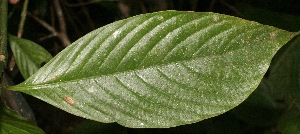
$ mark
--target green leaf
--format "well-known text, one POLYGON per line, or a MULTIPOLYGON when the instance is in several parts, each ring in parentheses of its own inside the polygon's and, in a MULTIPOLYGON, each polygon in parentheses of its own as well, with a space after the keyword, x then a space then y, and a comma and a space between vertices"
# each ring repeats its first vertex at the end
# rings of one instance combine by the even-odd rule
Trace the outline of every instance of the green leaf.
POLYGON ((300 123, 299 119, 300 115, 299 113, 300 107, 300 70, 299 72, 300 64, 299 60, 300 56, 300 36, 297 36, 283 47, 275 56, 270 67, 270 73, 268 79, 269 84, 272 88, 272 92, 276 98, 280 103, 284 104, 286 112, 282 115, 278 122, 277 126, 280 133, 285 134, 292 134, 300 132, 300 123))
POLYGON ((10 47, 11 47, 13 54, 15 57, 16 62, 23 77, 26 79, 29 77, 39 69, 43 63, 45 63, 49 61, 53 58, 49 52, 39 45, 31 41, 13 36, 9 36, 10 47))
POLYGON ((282 48, 275 56, 270 67, 270 73, 267 80, 269 84, 272 89, 272 92, 277 100, 284 102, 287 107, 292 103, 297 102, 295 103, 300 109, 300 69, 299 71, 300 65, 300 36, 297 36, 282 48))
POLYGON ((11 110, 0 104, 0 133, 3 134, 43 134, 45 133, 41 129, 27 121, 27 120, 19 115, 18 114, 18 113, 11 110))
POLYGON ((279 48, 292 38, 295 34, 286 31, 233 17, 214 13, 179 12, 174 11, 161 12, 141 15, 109 24, 90 33, 76 41, 24 82, 16 86, 10 87, 10 89, 27 93, 75 115, 101 122, 115 122, 128 127, 170 127, 197 122, 223 113, 235 107, 247 98, 253 90, 257 87, 268 68, 273 56, 279 48))

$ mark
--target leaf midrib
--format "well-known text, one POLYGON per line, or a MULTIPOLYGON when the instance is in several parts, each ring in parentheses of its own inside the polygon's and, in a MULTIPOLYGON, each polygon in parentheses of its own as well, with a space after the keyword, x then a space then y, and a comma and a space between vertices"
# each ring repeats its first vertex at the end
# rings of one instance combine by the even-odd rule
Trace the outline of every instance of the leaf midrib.
POLYGON ((137 72, 141 70, 152 68, 159 68, 165 66, 174 65, 179 63, 188 62, 192 62, 201 59, 209 58, 211 61, 211 59, 215 59, 226 56, 224 55, 230 54, 233 52, 244 48, 240 48, 230 51, 228 51, 224 53, 217 55, 209 55, 201 57, 195 57, 190 59, 186 59, 172 62, 150 66, 148 66, 144 68, 129 69, 129 70, 111 73, 112 74, 106 74, 97 76, 81 77, 83 78, 69 80, 63 81, 60 79, 55 79, 55 81, 53 82, 49 81, 49 83, 42 83, 31 85, 27 85, 26 83, 27 81, 24 82, 18 85, 9 87, 12 90, 19 90, 19 89, 24 91, 26 90, 39 89, 45 87, 63 84, 70 83, 87 80, 92 79, 97 79, 103 77, 113 77, 116 75, 120 74, 133 72, 137 72))

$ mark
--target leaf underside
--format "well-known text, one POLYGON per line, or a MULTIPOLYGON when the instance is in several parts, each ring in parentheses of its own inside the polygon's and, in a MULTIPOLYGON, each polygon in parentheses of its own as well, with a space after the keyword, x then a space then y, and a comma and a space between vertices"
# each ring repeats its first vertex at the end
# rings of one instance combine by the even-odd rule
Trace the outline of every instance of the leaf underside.
POLYGON ((27 93, 75 115, 102 122, 117 122, 122 125, 129 127, 170 127, 197 122, 226 112, 239 104, 248 97, 251 92, 257 87, 268 68, 273 56, 279 48, 292 38, 294 34, 286 31, 233 17, 214 13, 179 12, 174 11, 161 12, 141 15, 115 22, 96 30, 77 40, 64 50, 32 76, 22 83, 9 89, 27 93))

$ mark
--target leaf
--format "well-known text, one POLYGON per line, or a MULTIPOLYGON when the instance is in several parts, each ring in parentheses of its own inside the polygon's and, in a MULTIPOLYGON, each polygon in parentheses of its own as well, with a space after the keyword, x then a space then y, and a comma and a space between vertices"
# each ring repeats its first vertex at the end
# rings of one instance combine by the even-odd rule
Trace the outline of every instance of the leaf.
POLYGON ((214 13, 178 12, 174 10, 141 15, 115 22, 91 32, 73 43, 59 54, 36 73, 24 82, 16 86, 10 87, 10 89, 27 93, 75 115, 101 122, 115 122, 128 127, 172 127, 197 122, 223 113, 235 107, 247 98, 252 91, 256 88, 267 70, 273 56, 279 48, 292 38, 295 34, 286 31, 233 17, 214 13))
POLYGON ((273 97, 271 97, 272 90, 267 83, 265 79, 262 79, 261 83, 260 84, 254 92, 241 104, 237 107, 235 107, 232 111, 237 117, 238 118, 244 122, 252 126, 261 127, 267 127, 274 126, 277 122, 280 115, 280 110, 283 110, 278 108, 279 107, 276 103, 273 97))
POLYGON ((21 73, 25 80, 26 79, 29 77, 38 70, 41 66, 41 64, 45 63, 49 61, 53 58, 49 52, 39 45, 31 41, 13 36, 11 35, 9 38, 10 46, 15 57, 16 63, 18 66, 21 73))
POLYGON ((299 72, 300 64, 300 36, 297 36, 282 48, 275 56, 270 67, 270 73, 267 80, 269 84, 272 89, 272 92, 277 100, 286 103, 287 108, 288 107, 293 103, 297 104, 300 109, 300 97, 299 99, 300 91, 300 70, 299 72))
POLYGON ((43 134, 45 133, 41 129, 27 121, 27 120, 19 115, 15 112, 7 108, 1 104, 0 111, 0 133, 3 134, 43 134))

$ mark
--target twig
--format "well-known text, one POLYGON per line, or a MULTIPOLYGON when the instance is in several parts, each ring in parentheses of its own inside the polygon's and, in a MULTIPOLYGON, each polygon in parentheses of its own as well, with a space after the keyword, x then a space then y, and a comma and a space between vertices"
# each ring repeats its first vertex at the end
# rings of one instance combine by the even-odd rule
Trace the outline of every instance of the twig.
POLYGON ((63 14, 59 1, 60 0, 54 0, 54 7, 56 11, 59 24, 60 28, 60 33, 59 33, 60 35, 58 36, 61 40, 63 44, 63 46, 67 47, 71 42, 70 41, 67 34, 66 25, 63 14))
POLYGON ((55 36, 60 39, 63 44, 63 46, 67 47, 70 43, 70 41, 67 34, 66 25, 62 11, 61 6, 60 8, 59 0, 55 0, 54 2, 54 6, 57 16, 60 29, 59 33, 53 26, 52 26, 45 21, 41 19, 30 13, 27 14, 34 19, 36 21, 50 32, 51 32, 51 34, 45 38, 53 37, 55 36))
POLYGON ((57 36, 57 32, 56 29, 48 24, 48 23, 41 19, 35 16, 30 13, 27 14, 34 19, 36 21, 50 32, 53 34, 56 33, 57 36))
POLYGON ((21 19, 19 25, 18 34, 17 32, 17 37, 20 37, 18 38, 22 37, 24 25, 26 18, 27 11, 28 3, 29 0, 25 0, 24 5, 23 3, 23 8, 21 14, 21 19))
POLYGON ((55 34, 52 34, 39 38, 39 41, 42 41, 53 37, 57 37, 57 34, 53 33, 55 34))
POLYGON ((55 11, 53 6, 51 6, 50 9, 50 14, 49 12, 50 16, 50 23, 48 23, 52 26, 56 25, 55 24, 55 11))
POLYGON ((121 19, 122 18, 128 18, 130 15, 130 10, 131 10, 129 6, 128 7, 128 3, 127 5, 124 1, 119 1, 118 3, 118 7, 122 15, 121 19))

